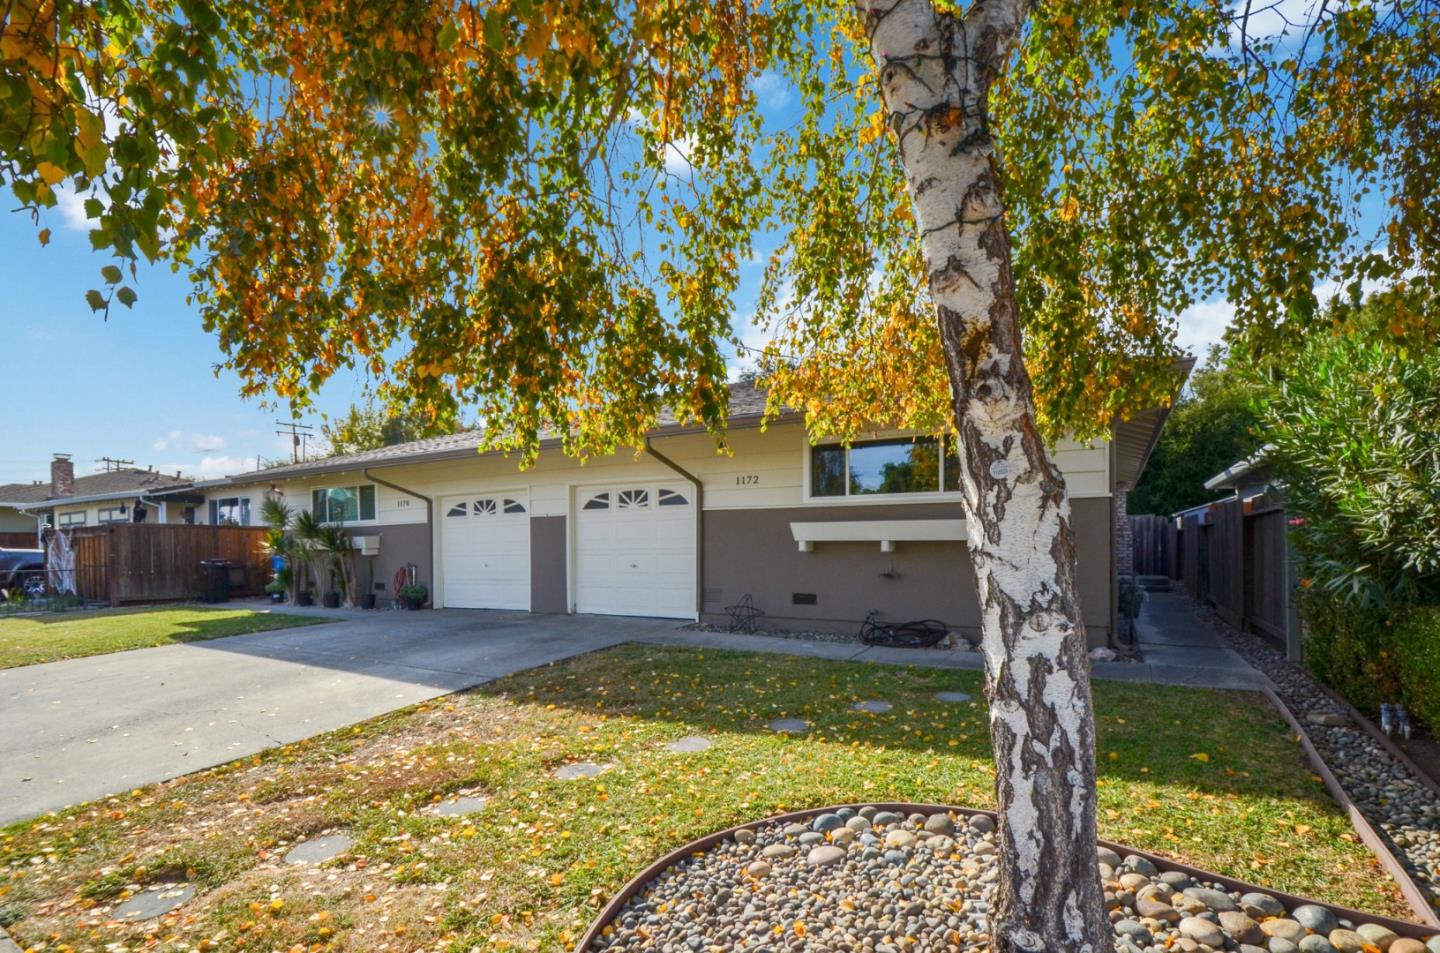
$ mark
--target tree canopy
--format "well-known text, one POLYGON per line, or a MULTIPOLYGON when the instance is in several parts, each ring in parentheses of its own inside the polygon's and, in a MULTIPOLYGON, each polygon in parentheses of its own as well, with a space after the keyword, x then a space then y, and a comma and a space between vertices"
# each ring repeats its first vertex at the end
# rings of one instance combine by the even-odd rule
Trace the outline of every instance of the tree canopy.
POLYGON ((327 418, 321 425, 321 433, 328 453, 336 455, 349 454, 410 442, 447 432, 446 428, 439 427, 413 413, 392 413, 371 403, 363 405, 352 404, 344 415, 336 418, 327 418))
MULTIPOLYGON (((735 343, 738 264, 757 255, 769 262, 756 318, 774 341, 761 359, 776 400, 804 407, 817 432, 850 433, 879 418, 936 429, 949 420, 948 393, 906 189, 862 28, 849 5, 807 0, 723 0, 709 4, 504 0, 375 6, 334 2, 245 3, 15 0, 0 31, 0 177, 38 221, 65 187, 86 195, 94 246, 115 256, 89 300, 98 311, 136 300, 125 266, 140 258, 172 260, 193 275, 195 300, 249 394, 273 393, 299 407, 340 367, 363 367, 378 378, 381 398, 449 423, 465 408, 482 416, 495 443, 530 448, 552 427, 579 453, 634 441, 664 406, 717 428, 723 423, 727 350, 735 343), (782 83, 798 104, 791 115, 767 116, 756 89, 782 83)), ((990 94, 1026 344, 1043 428, 1089 434, 1171 392, 1174 315, 1194 300, 1224 293, 1258 354, 1315 320, 1318 280, 1401 279, 1428 295, 1437 247, 1437 15, 1434 3, 1313 4, 1292 24, 1281 6, 1201 0, 1063 0, 1031 9, 1016 53, 990 94)))
POLYGON ((1252 375, 1227 363, 1231 358, 1218 347, 1210 353, 1206 366, 1194 372, 1184 393, 1178 398, 1138 485, 1129 493, 1128 506, 1130 513, 1168 515, 1182 509, 1212 501, 1217 495, 1205 489, 1203 482, 1233 464, 1250 456, 1259 446, 1257 400, 1260 388, 1252 375))

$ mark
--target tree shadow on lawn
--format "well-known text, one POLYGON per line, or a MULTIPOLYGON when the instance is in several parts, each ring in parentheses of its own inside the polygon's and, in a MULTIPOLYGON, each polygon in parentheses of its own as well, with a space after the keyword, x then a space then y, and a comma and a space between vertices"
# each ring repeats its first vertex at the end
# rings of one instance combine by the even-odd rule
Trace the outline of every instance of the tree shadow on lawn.
MULTIPOLYGON (((673 723, 691 733, 760 734, 781 743, 863 745, 921 753, 944 753, 989 761, 991 754, 981 672, 761 655, 741 652, 629 644, 526 671, 477 688, 474 692, 595 712, 673 723), (809 722, 809 731, 789 735, 769 729, 770 721, 791 717, 809 722), (880 699, 893 705, 889 713, 875 714, 851 710, 852 704, 880 699), (647 667, 645 679, 617 677, 620 662, 647 667), (960 703, 940 702, 935 692, 964 691, 972 700, 960 703)), ((1101 778, 1116 782, 1163 783, 1212 793, 1278 792, 1276 782, 1296 796, 1333 804, 1311 777, 1301 749, 1288 734, 1283 718, 1257 693, 1097 680, 1092 686, 1099 734, 1098 768, 1101 778)))
MULTIPOLYGON (((690 734, 711 736, 715 748, 692 757, 696 772, 723 766, 727 744, 742 746, 757 770, 828 773, 834 783, 806 787, 817 803, 767 804, 752 816, 831 803, 906 799, 992 808, 993 767, 980 673, 630 645, 522 673, 473 691, 526 703, 628 722, 634 733, 632 750, 690 734), (766 726, 781 717, 804 719, 812 727, 802 735, 777 734, 766 726), (893 707, 884 715, 851 711, 855 701, 887 700, 893 707), (972 702, 941 703, 933 693, 957 690, 972 694, 972 702), (854 761, 874 765, 870 779, 851 768, 854 761)), ((1257 693, 1098 681, 1093 688, 1097 711, 1100 836, 1244 879, 1296 886, 1323 869, 1328 880, 1345 864, 1368 860, 1341 811, 1324 789, 1277 712, 1257 693)), ((627 748, 596 745, 591 735, 568 739, 565 757, 626 762, 627 748)))

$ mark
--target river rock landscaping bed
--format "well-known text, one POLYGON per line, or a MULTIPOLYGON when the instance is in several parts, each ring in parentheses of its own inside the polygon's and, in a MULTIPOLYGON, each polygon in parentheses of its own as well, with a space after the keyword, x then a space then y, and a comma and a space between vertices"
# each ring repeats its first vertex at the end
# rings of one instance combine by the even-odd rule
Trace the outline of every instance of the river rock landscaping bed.
POLYGON ((1440 901, 1440 797, 1393 756, 1322 691, 1314 676, 1253 636, 1241 635, 1213 618, 1209 620, 1250 664, 1268 676, 1352 801, 1367 818, 1433 905, 1440 901))
MULTIPOLYGON (((664 870, 624 904, 586 948, 589 953, 647 950, 704 953, 727 951, 863 951, 867 953, 966 953, 988 949, 987 915, 999 874, 993 818, 987 815, 900 813, 871 806, 837 809, 800 822, 783 819, 734 832, 703 852, 692 853, 664 870)), ((1222 883, 1195 879, 1181 871, 1161 871, 1148 858, 1101 848, 1096 856, 1118 953, 1202 953, 1225 950, 1261 953, 1440 953, 1440 937, 1404 938, 1380 923, 1341 918, 1327 906, 1306 904, 1290 907, 1269 893, 1229 891, 1222 883)))

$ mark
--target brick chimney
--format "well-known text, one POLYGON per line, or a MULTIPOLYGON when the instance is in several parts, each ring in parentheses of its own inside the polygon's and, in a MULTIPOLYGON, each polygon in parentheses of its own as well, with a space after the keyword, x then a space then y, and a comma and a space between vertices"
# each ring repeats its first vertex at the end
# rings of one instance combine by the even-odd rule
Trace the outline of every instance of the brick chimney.
POLYGON ((55 453, 50 466, 51 478, 51 495, 56 498, 73 496, 75 492, 75 483, 74 466, 69 454, 55 453))

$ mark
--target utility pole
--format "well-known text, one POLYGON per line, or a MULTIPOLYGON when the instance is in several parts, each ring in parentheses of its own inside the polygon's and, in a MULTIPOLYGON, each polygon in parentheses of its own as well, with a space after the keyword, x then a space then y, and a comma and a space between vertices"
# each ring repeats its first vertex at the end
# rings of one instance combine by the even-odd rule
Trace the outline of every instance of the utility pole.
POLYGON ((282 436, 289 435, 291 439, 292 453, 292 463, 302 462, 305 458, 305 450, 309 437, 313 436, 313 426, 302 424, 292 421, 277 421, 276 424, 285 429, 277 430, 276 434, 282 436))
POLYGON ((101 464, 104 472, 111 472, 118 471, 127 466, 133 466, 134 461, 104 456, 95 461, 101 464))

